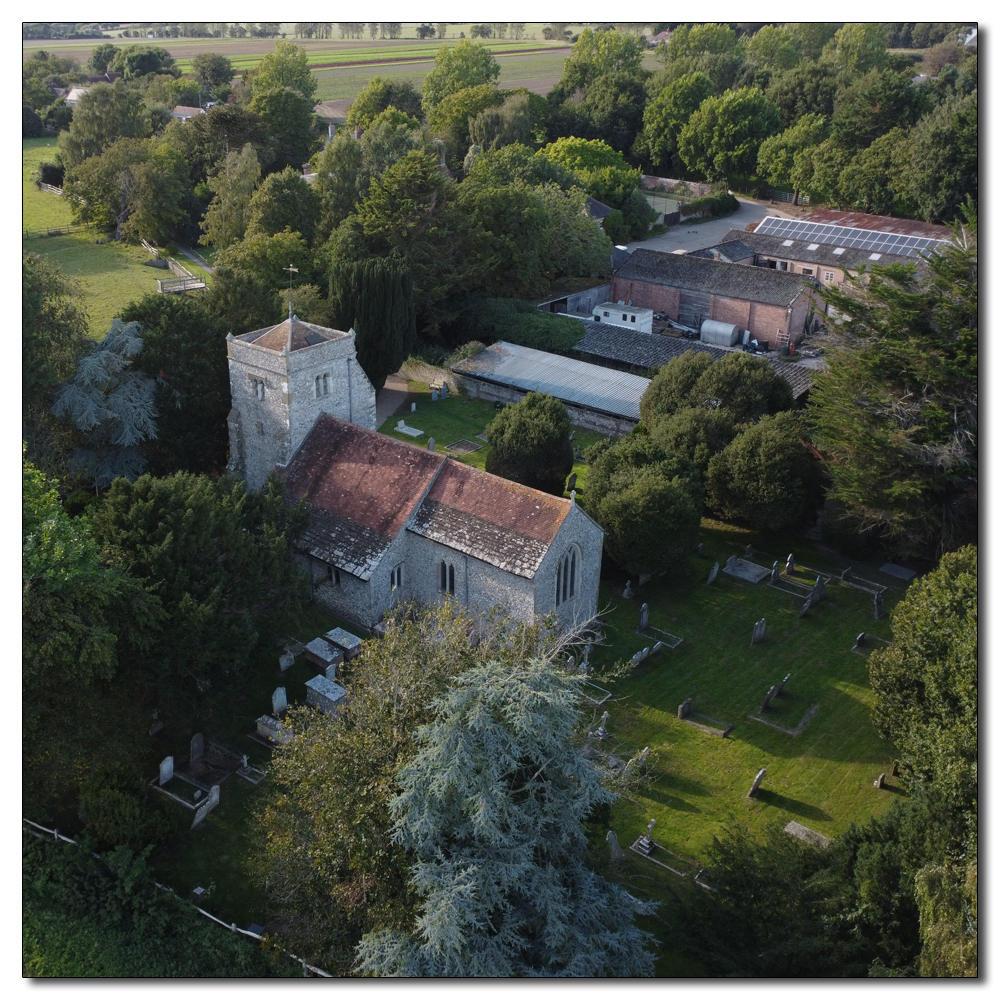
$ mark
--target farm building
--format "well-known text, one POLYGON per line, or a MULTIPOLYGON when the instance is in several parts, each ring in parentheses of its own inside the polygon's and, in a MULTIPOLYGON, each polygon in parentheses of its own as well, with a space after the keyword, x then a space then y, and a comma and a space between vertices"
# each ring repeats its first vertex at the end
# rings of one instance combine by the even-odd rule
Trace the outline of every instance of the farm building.
MULTIPOLYGON (((581 321, 586 330, 584 338, 576 345, 575 350, 592 358, 599 363, 630 371, 648 371, 662 366, 690 350, 710 353, 716 361, 733 351, 683 339, 589 322, 581 321)), ((787 379, 797 402, 801 402, 813 385, 813 370, 800 364, 781 361, 769 353, 765 358, 778 374, 787 379)))
POLYGON ((607 434, 618 435, 627 433, 639 422, 639 403, 649 383, 648 379, 565 357, 500 341, 476 355, 454 365, 451 370, 456 375, 459 386, 470 396, 506 403, 515 402, 531 391, 548 394, 564 402, 571 423, 607 434))
POLYGON ((599 323, 603 322, 609 324, 652 333, 653 310, 632 306, 627 307, 611 302, 605 302, 594 306, 592 313, 593 321, 599 323))
POLYGON ((686 255, 668 254, 639 248, 614 274, 610 299, 651 309, 684 326, 698 330, 705 319, 734 324, 749 331, 761 344, 773 349, 801 340, 814 307, 810 293, 813 279, 796 274, 686 255))

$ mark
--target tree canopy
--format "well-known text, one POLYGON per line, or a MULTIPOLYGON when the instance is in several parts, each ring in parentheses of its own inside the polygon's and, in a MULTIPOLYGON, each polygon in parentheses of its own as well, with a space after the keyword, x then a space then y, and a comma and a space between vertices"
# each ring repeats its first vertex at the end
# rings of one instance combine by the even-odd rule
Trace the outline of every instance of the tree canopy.
POLYGON ((429 116, 433 109, 447 97, 460 90, 485 84, 497 84, 500 76, 500 67, 492 53, 484 44, 463 40, 453 47, 442 46, 436 55, 433 69, 427 74, 422 84, 422 101, 424 112, 429 116))
POLYGON ((523 484, 559 496, 563 494, 567 477, 573 467, 573 450, 570 438, 570 425, 565 406, 554 397, 531 391, 517 403, 506 406, 487 427, 486 433, 490 446, 486 463, 486 471, 523 484))

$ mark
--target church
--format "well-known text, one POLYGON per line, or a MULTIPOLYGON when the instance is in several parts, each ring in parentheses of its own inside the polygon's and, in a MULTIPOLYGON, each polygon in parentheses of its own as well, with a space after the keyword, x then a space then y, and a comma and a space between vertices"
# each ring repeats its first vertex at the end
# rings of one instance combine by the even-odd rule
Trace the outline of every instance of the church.
POLYGON ((343 619, 370 631, 394 604, 411 601, 427 605, 449 594, 478 615, 497 607, 522 620, 555 612, 563 629, 581 625, 596 616, 604 531, 571 499, 556 497, 490 474, 442 455, 375 432, 375 390, 357 361, 354 331, 338 331, 303 322, 292 314, 279 325, 227 338, 231 394, 229 472, 244 479, 249 489, 260 490, 272 470, 282 477, 293 500, 304 502, 310 521, 300 540, 298 557, 311 576, 313 597, 343 619))

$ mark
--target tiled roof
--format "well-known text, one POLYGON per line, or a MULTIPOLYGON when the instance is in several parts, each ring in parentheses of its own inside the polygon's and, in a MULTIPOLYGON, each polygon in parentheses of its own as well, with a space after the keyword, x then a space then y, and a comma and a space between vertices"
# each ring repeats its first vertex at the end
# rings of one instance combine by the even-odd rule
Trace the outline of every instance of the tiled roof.
POLYGON ((314 518, 303 540, 317 556, 364 579, 368 580, 391 541, 399 533, 445 458, 324 414, 319 417, 283 474, 290 494, 295 499, 305 499, 314 518))
MULTIPOLYGON (((737 240, 746 245, 753 253, 765 255, 771 258, 786 259, 855 270, 862 266, 870 267, 874 262, 882 265, 905 262, 920 263, 912 257, 889 253, 880 253, 875 261, 871 259, 871 251, 857 248, 846 247, 842 248, 835 244, 818 243, 812 240, 801 239, 785 240, 778 236, 732 229, 724 239, 728 241, 737 240), (840 253, 833 253, 840 248, 840 253)), ((714 248, 720 250, 729 243, 723 243, 714 248)), ((703 254, 710 251, 698 251, 703 254)))
POLYGON ((745 260, 754 256, 754 250, 741 239, 744 234, 735 230, 727 234, 726 241, 709 248, 691 252, 691 256, 713 259, 713 251, 717 251, 726 262, 736 262, 745 260))
MULTIPOLYGON (((709 353, 716 360, 734 352, 698 342, 659 334, 641 332, 633 329, 580 320, 587 333, 574 349, 597 358, 602 358, 642 368, 657 368, 690 350, 709 353)), ((799 364, 781 361, 766 354, 765 358, 774 368, 776 373, 787 379, 791 385, 794 398, 798 399, 813 386, 811 370, 799 364)))
POLYGON ((950 240, 954 234, 949 226, 920 221, 829 209, 814 209, 799 217, 799 221, 841 226, 873 231, 942 240, 950 240))
POLYGON ((176 117, 192 117, 206 113, 202 108, 190 106, 177 106, 172 109, 171 114, 176 117))
POLYGON ((274 326, 240 335, 234 339, 280 353, 289 344, 289 325, 292 329, 291 350, 295 351, 329 341, 348 337, 349 333, 335 330, 304 322, 293 316, 274 326))
POLYGON ((626 263, 615 272, 615 278, 653 283, 685 290, 707 292, 720 296, 775 305, 787 306, 809 286, 807 280, 797 274, 700 258, 688 254, 680 255, 637 248, 626 263))
POLYGON ((365 580, 369 579, 392 541, 404 527, 519 576, 532 578, 573 503, 569 500, 552 496, 326 415, 321 415, 283 474, 292 500, 305 499, 311 520, 302 537, 303 546, 312 555, 365 580))

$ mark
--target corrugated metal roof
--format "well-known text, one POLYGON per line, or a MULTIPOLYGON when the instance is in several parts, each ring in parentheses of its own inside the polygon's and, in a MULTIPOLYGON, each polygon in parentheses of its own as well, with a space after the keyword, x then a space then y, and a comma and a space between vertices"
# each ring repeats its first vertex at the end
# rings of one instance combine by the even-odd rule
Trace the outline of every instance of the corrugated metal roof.
POLYGON ((645 378, 517 345, 500 341, 484 351, 453 366, 454 372, 520 390, 545 393, 570 404, 639 421, 639 403, 650 381, 645 378))

